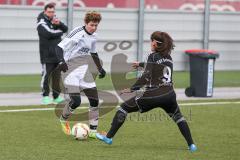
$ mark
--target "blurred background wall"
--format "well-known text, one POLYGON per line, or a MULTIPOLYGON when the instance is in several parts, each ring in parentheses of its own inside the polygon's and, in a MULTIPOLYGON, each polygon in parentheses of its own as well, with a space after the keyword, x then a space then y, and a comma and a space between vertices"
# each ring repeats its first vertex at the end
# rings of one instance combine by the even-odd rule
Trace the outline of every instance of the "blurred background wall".
MULTIPOLYGON (((183 53, 187 49, 199 49, 203 48, 203 44, 204 0, 174 0, 170 3, 166 0, 145 0, 143 28, 143 53, 137 53, 138 32, 139 4, 138 0, 125 0, 121 1, 111 0, 102 0, 97 3, 91 0, 87 1, 74 1, 73 18, 73 27, 83 25, 83 18, 87 10, 99 10, 102 14, 103 20, 98 29, 98 42, 97 46, 99 54, 102 59, 107 70, 109 73, 112 57, 115 55, 122 53, 128 57, 127 61, 131 62, 137 60, 138 55, 143 60, 145 55, 150 52, 150 34, 156 30, 166 31, 173 37, 176 46, 172 55, 175 62, 174 69, 179 71, 188 70, 188 57, 183 53), (123 41, 128 41, 124 45, 133 44, 126 50, 121 50, 118 45, 123 41), (117 45, 115 50, 108 52, 104 50, 104 46, 113 47, 109 42, 117 45)), ((36 29, 36 18, 43 9, 43 5, 49 2, 55 2, 57 11, 56 15, 65 23, 67 23, 67 0, 57 1, 49 1, 17 0, 13 1, 9 0, 0 0, 0 74, 36 74, 41 73, 41 67, 39 57, 38 37, 36 29)), ((210 8, 211 10, 209 27, 209 49, 215 50, 220 53, 220 57, 216 63, 216 70, 240 70, 240 4, 238 0, 230 1, 212 0, 210 8)))

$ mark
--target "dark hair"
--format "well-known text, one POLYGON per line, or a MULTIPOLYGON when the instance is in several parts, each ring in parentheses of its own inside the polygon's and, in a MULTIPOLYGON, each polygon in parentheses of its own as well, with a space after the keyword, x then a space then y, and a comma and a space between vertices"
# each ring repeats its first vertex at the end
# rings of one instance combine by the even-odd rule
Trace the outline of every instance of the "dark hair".
POLYGON ((99 24, 102 18, 100 13, 96 11, 88 11, 85 15, 85 16, 84 20, 87 25, 90 21, 94 22, 98 22, 99 24))
POLYGON ((157 48, 156 46, 155 51, 159 53, 164 56, 170 55, 172 50, 173 50, 175 46, 173 42, 173 40, 169 35, 168 33, 159 31, 156 31, 151 34, 151 41, 155 40, 157 43, 157 48))
POLYGON ((46 12, 47 8, 55 8, 55 4, 53 3, 48 3, 50 4, 45 5, 44 9, 46 12))

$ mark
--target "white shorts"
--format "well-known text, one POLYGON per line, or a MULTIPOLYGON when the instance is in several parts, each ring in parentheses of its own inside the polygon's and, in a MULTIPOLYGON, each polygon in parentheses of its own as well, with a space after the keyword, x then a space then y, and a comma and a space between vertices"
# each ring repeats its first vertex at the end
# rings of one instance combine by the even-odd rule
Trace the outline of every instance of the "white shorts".
POLYGON ((66 73, 63 74, 63 81, 65 89, 67 89, 67 91, 65 92, 72 93, 79 93, 81 89, 82 90, 85 89, 92 88, 96 87, 96 84, 93 77, 92 73, 89 71, 87 63, 83 65, 79 66, 78 67, 73 69, 69 69, 66 73))

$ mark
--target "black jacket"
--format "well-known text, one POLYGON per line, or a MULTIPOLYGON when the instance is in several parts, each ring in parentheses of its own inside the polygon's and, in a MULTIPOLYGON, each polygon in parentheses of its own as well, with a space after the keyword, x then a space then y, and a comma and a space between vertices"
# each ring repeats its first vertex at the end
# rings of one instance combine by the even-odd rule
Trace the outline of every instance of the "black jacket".
POLYGON ((147 63, 141 63, 140 66, 143 67, 144 67, 144 71, 142 75, 135 83, 131 88, 132 91, 137 90, 144 86, 149 87, 158 87, 156 88, 163 86, 172 86, 172 82, 173 64, 172 59, 170 55, 164 57, 159 53, 152 53, 148 55, 147 63))
POLYGON ((55 49, 55 48, 60 41, 61 41, 61 37, 63 34, 63 33, 67 32, 68 28, 64 23, 60 22, 60 25, 55 25, 51 23, 51 19, 50 21, 47 16, 45 16, 43 12, 41 12, 38 17, 37 20, 37 29, 39 37, 39 41, 40 59, 41 63, 58 63, 58 60, 56 56, 55 49))

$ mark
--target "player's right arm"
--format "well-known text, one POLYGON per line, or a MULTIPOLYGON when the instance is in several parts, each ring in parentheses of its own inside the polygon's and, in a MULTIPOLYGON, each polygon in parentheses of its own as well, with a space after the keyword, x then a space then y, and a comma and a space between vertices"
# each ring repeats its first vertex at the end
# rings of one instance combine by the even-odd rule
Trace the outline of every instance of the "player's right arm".
POLYGON ((78 43, 82 34, 81 32, 81 28, 76 28, 70 32, 58 45, 64 52, 68 52, 72 50, 78 43))
POLYGON ((57 46, 56 48, 56 52, 59 63, 59 69, 63 71, 64 72, 66 72, 68 69, 68 67, 65 61, 64 57, 64 53, 68 54, 69 53, 70 53, 73 48, 78 44, 79 38, 80 36, 77 34, 76 34, 72 36, 71 36, 74 31, 75 33, 75 30, 73 30, 70 34, 65 37, 57 46))
POLYGON ((60 71, 66 72, 68 69, 68 67, 64 59, 64 55, 63 57, 64 54, 63 49, 61 47, 57 46, 56 49, 56 54, 59 62, 58 67, 60 71))
POLYGON ((136 62, 138 61, 134 62, 133 61, 132 66, 135 70, 136 69, 139 67, 140 67, 144 68, 144 64, 145 66, 144 62, 136 62))
POLYGON ((152 76, 152 73, 154 62, 152 58, 152 55, 149 55, 148 57, 147 64, 143 64, 146 65, 145 69, 142 75, 135 83, 130 89, 132 91, 138 90, 148 82, 149 82, 152 76))

